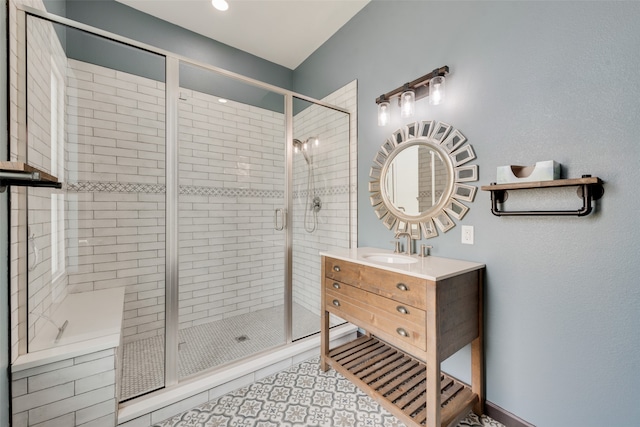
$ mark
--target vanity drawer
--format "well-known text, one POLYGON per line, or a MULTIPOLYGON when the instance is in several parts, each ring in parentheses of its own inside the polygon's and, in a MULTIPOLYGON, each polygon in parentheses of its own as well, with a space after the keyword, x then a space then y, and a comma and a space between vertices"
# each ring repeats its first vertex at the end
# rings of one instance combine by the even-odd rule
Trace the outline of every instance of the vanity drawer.
POLYGON ((381 269, 332 258, 327 257, 325 260, 325 277, 329 279, 359 287, 360 288, 414 307, 426 308, 426 289, 427 281, 413 276, 405 275, 381 269))
POLYGON ((358 286, 369 291, 401 303, 424 309, 426 308, 427 281, 413 276, 404 275, 380 269, 370 268, 364 268, 361 273, 361 277, 358 286))
MULTIPOLYGON (((383 315, 396 319, 401 322, 410 322, 414 324, 419 328, 425 326, 426 318, 426 311, 394 301, 376 294, 371 293, 355 287, 326 278, 325 281, 325 288, 330 291, 331 295, 337 295, 357 300, 368 306, 371 311, 386 313, 383 315)), ((328 297, 327 301, 331 302, 328 297)))
POLYGON ((358 283, 360 276, 360 271, 361 265, 333 258, 325 257, 325 275, 326 277, 340 282, 354 285, 358 283))
POLYGON ((326 310, 365 329, 369 332, 401 348, 409 349, 412 347, 426 352, 426 325, 420 326, 409 320, 396 315, 392 312, 380 310, 367 304, 367 292, 358 289, 354 289, 353 297, 337 292, 330 288, 326 288, 325 292, 326 300, 326 310))

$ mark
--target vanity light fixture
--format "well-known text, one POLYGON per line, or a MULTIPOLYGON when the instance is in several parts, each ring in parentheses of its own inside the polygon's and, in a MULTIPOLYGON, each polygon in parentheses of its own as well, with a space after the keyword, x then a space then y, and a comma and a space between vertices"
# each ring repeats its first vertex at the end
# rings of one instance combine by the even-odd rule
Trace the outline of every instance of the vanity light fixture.
POLYGON ((443 102, 445 93, 445 76, 437 76, 432 78, 429 83, 429 105, 438 105, 443 102))
POLYGON ((378 126, 385 126, 389 123, 390 113, 390 104, 384 94, 379 98, 380 102, 377 101, 378 105, 378 126))
POLYGON ((212 5, 218 10, 220 11, 224 11, 228 10, 229 6, 227 1, 225 0, 211 0, 212 5))
POLYGON ((430 105, 438 105, 442 103, 444 99, 445 77, 449 72, 449 66, 445 66, 435 69, 431 72, 421 77, 382 95, 375 100, 378 105, 378 126, 386 126, 390 121, 390 99, 397 98, 400 105, 401 115, 404 118, 412 116, 415 111, 415 101, 428 96, 430 105))
POLYGON ((405 118, 412 117, 415 111, 415 91, 409 87, 408 83, 404 85, 403 92, 400 99, 401 117, 405 118))

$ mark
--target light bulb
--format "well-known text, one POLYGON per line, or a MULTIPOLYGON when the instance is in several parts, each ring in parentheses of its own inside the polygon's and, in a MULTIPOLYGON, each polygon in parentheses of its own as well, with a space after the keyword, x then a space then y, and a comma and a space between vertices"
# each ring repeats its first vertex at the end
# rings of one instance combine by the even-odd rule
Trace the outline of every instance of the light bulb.
POLYGON ((403 92, 401 96, 401 117, 409 117, 413 116, 415 109, 415 92, 412 90, 408 90, 403 92))
POLYGON ((229 6, 226 0, 212 0, 211 2, 212 4, 217 10, 224 11, 228 10, 229 6))
POLYGON ((429 105, 437 105, 441 104, 444 100, 445 92, 445 76, 436 76, 430 80, 429 85, 429 105))
POLYGON ((304 142, 302 148, 303 151, 307 151, 308 147, 308 143, 306 142, 304 142))
POLYGON ((390 106, 389 102, 383 101, 378 104, 378 126, 385 126, 388 124, 389 120, 389 106, 390 106))
POLYGON ((319 146, 319 138, 316 137, 314 140, 314 142, 315 146, 319 146))

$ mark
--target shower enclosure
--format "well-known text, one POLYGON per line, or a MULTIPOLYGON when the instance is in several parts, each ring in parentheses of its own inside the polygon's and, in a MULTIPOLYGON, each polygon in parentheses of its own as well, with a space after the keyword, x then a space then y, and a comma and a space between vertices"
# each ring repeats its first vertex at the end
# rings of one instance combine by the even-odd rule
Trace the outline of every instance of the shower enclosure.
POLYGON ((353 213, 352 208, 350 121, 348 110, 98 31, 48 14, 27 12, 26 35, 26 125, 28 140, 24 156, 29 163, 51 173, 63 183, 62 189, 37 188, 28 190, 26 244, 28 267, 25 297, 19 301, 25 320, 18 326, 25 331, 28 352, 67 345, 84 339, 72 321, 67 322, 61 308, 71 295, 124 288, 120 397, 121 402, 176 384, 185 379, 317 334, 320 326, 320 250, 351 246, 353 213))

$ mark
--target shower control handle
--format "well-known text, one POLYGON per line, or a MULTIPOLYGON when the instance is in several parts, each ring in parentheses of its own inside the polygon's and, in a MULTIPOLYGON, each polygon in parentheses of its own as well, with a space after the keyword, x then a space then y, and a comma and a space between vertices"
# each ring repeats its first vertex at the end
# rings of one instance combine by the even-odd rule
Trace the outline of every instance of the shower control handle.
POLYGON ((274 228, 276 231, 280 231, 284 230, 286 216, 284 210, 280 208, 274 210, 274 228), (278 219, 280 219, 280 225, 278 225, 278 219))

